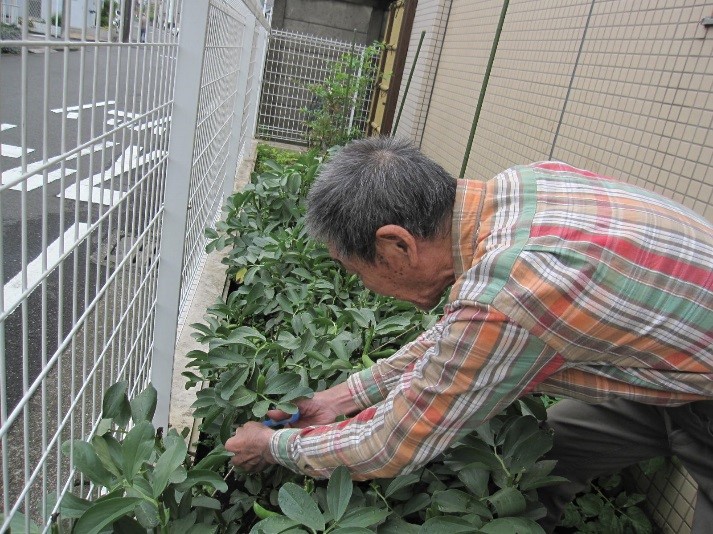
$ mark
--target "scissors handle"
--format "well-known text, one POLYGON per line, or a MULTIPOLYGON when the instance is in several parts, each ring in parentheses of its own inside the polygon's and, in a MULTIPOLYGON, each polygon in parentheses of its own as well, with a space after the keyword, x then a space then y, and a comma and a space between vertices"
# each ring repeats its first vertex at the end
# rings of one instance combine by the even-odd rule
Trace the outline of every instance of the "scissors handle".
POLYGON ((300 417, 300 413, 299 410, 289 418, 277 421, 269 418, 264 420, 263 423, 266 426, 272 428, 283 426, 288 424, 292 424, 298 421, 300 417))

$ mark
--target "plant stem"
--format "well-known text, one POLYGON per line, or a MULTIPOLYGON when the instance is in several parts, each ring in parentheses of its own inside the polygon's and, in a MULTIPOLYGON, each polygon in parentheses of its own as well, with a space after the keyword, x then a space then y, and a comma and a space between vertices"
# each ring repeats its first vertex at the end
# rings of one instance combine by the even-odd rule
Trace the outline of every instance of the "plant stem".
POLYGON ((389 511, 393 513, 393 511, 386 499, 380 492, 376 486, 373 482, 370 486, 384 503, 389 511))
POLYGON ((501 465, 507 477, 510 477, 511 475, 504 462, 500 455, 498 455, 496 447, 492 447, 493 451, 494 454, 497 459, 501 465))

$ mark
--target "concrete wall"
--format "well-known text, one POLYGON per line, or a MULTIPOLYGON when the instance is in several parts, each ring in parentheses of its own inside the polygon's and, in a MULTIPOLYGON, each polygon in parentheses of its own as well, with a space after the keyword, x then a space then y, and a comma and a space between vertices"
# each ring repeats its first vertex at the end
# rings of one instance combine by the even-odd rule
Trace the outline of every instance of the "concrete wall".
POLYGON ((273 8, 272 27, 279 29, 289 30, 317 36, 351 42, 356 29, 356 43, 368 45, 380 38, 385 17, 385 11, 390 2, 381 0, 275 0, 273 8))
MULTIPOLYGON (((712 3, 693 0, 641 0, 633 3, 614 0, 510 0, 504 26, 465 176, 485 180, 511 165, 553 158, 616 177, 666 195, 713 220, 713 28, 706 30, 699 20, 713 15, 712 3)), ((428 31, 397 134, 414 139, 425 151, 452 173, 459 174, 503 0, 423 0, 419 1, 404 78, 402 95, 421 29, 428 31)))

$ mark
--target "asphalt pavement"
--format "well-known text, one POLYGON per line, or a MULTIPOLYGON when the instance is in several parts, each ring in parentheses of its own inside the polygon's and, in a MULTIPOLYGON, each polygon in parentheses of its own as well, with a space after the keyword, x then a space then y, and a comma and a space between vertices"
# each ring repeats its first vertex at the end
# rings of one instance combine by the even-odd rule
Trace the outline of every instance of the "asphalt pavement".
POLYGON ((2 154, 0 164, 3 184, 16 184, 1 192, 2 226, 2 255, 5 310, 20 303, 4 323, 6 377, 9 412, 22 396, 23 383, 31 383, 71 329, 73 321, 82 313, 112 269, 101 257, 117 239, 118 216, 130 208, 119 210, 76 251, 63 258, 63 254, 112 203, 120 200, 130 186, 132 162, 134 167, 143 151, 141 140, 147 136, 127 128, 100 140, 101 135, 132 116, 128 112, 141 96, 141 87, 135 87, 133 78, 137 48, 99 47, 78 48, 70 51, 42 48, 43 53, 29 53, 25 56, 3 54, 0 58, 0 113, 2 154), (14 183, 22 173, 22 159, 17 155, 24 143, 28 169, 91 141, 86 150, 48 168, 47 178, 39 171, 23 183, 14 183), (38 280, 44 266, 56 265, 52 275, 23 302, 23 289, 38 280), (28 265, 25 281, 21 272, 23 263, 28 265))

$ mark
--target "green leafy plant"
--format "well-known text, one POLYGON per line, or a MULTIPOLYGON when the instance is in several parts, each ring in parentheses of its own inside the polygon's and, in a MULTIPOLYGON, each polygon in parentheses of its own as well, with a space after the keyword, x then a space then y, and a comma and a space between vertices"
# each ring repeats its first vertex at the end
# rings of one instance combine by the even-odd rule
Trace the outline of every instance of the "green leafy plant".
POLYGON ((369 111, 364 104, 377 81, 378 64, 377 60, 383 48, 383 44, 376 42, 359 53, 346 53, 330 65, 328 74, 322 83, 308 86, 314 97, 309 107, 302 109, 308 131, 308 143, 310 147, 318 147, 323 150, 364 136, 363 126, 367 121, 369 111))
MULTIPOLYGON (((22 36, 21 31, 19 26, 4 23, 0 22, 0 42, 8 40, 21 40, 22 36)), ((0 53, 19 54, 21 50, 20 47, 4 46, 0 46, 0 53)))
POLYGON ((649 534, 653 531, 652 524, 640 505, 645 499, 644 495, 627 491, 622 482, 621 474, 615 474, 610 476, 599 478, 592 482, 588 491, 576 497, 574 501, 566 507, 562 527, 571 529, 575 532, 584 534, 613 533, 623 533, 649 534))
POLYGON ((283 167, 291 165, 297 161, 300 156, 300 152, 281 148, 265 143, 258 143, 257 148, 257 153, 254 171, 259 175, 270 171, 271 169, 266 162, 273 161, 283 167))
POLYGON ((92 441, 74 440, 65 442, 62 447, 63 453, 71 458, 74 466, 94 488, 101 488, 100 496, 92 501, 68 492, 61 501, 60 514, 62 518, 75 520, 72 530, 74 534, 100 532, 114 524, 114 532, 144 532, 148 530, 165 533, 213 523, 218 519, 224 520, 230 513, 216 514, 222 505, 215 497, 216 492, 227 490, 227 486, 215 468, 223 466, 228 454, 217 449, 193 466, 187 452, 185 438, 172 429, 163 437, 157 435, 151 421, 156 405, 156 392, 152 385, 128 401, 126 382, 118 382, 109 388, 103 400, 101 421, 92 441))

